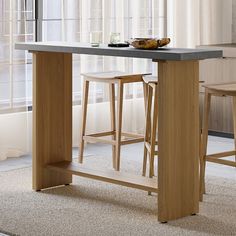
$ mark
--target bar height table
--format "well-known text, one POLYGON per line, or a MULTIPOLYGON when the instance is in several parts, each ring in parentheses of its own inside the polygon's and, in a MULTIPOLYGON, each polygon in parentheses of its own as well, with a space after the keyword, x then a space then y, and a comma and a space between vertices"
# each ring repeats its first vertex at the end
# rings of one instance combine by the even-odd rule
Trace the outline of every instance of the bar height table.
POLYGON ((164 222, 199 213, 199 60, 222 57, 222 50, 196 49, 184 49, 168 48, 157 50, 140 50, 132 48, 110 48, 105 45, 95 48, 88 44, 59 42, 37 42, 35 43, 16 43, 15 48, 21 50, 27 50, 33 53, 33 189, 37 191, 42 189, 72 183, 72 174, 149 191, 158 192, 158 221, 164 222), (152 59, 154 63, 158 61, 159 97, 158 145, 159 150, 158 165, 158 181, 146 177, 129 175, 121 172, 85 169, 81 164, 72 162, 72 54, 84 54, 152 59))

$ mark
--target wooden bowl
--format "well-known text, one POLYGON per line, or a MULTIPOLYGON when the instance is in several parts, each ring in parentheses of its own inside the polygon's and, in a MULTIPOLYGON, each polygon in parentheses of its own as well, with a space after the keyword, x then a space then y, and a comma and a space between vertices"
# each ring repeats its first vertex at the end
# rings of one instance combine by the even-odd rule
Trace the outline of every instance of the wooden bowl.
POLYGON ((170 43, 170 38, 156 39, 158 38, 134 38, 129 41, 129 44, 135 48, 140 49, 156 49, 160 47, 162 47, 170 43))

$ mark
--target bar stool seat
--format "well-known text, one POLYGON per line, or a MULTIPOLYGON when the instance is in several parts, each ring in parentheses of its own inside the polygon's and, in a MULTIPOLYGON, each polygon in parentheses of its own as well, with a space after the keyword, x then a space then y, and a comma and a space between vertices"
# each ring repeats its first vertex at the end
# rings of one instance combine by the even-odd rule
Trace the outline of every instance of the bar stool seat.
POLYGON ((156 136, 158 115, 158 80, 157 76, 149 75, 147 76, 143 76, 143 80, 145 84, 147 90, 146 109, 145 133, 144 140, 144 148, 143 163, 143 167, 142 176, 146 176, 147 162, 147 158, 149 155, 149 176, 151 179, 154 175, 154 159, 155 155, 158 155, 157 144, 158 144, 156 136), (152 106, 152 102, 153 104, 153 109, 152 106))
POLYGON ((200 200, 204 199, 203 198, 203 193, 205 193, 205 173, 206 161, 220 164, 229 166, 236 167, 236 156, 234 161, 227 160, 221 159, 225 157, 236 155, 236 150, 218 153, 207 155, 208 130, 209 117, 211 98, 213 96, 228 96, 232 97, 233 101, 233 107, 232 105, 233 113, 234 133, 235 145, 236 147, 236 82, 231 82, 233 83, 218 84, 204 85, 205 89, 204 109, 203 120, 203 124, 201 141, 200 164, 200 200))
POLYGON ((204 87, 209 91, 207 92, 213 94, 211 95, 228 96, 236 96, 236 82, 231 82, 233 83, 217 84, 212 84, 202 86, 204 87))
MULTIPOLYGON (((123 94, 124 84, 128 83, 132 83, 143 82, 142 78, 144 74, 130 74, 125 72, 117 71, 107 71, 109 72, 104 72, 86 73, 82 74, 84 78, 83 98, 82 105, 82 120, 80 137, 79 150, 79 162, 82 164, 83 160, 84 142, 97 142, 104 143, 112 145, 112 159, 114 169, 119 170, 120 168, 120 153, 121 145, 133 144, 134 143, 143 142, 144 138, 144 135, 122 132, 122 126, 123 104, 123 94), (101 82, 109 84, 110 102, 111 126, 111 131, 104 132, 92 134, 85 134, 86 127, 87 109, 88 103, 89 83, 92 82, 101 82), (115 85, 117 85, 117 111, 116 113, 115 98, 115 85), (106 136, 110 136, 113 138, 111 140, 103 138, 106 136), (121 138, 124 137, 124 139, 121 138)), ((147 97, 144 90, 145 97, 147 97)))
POLYGON ((118 83, 121 79, 123 83, 141 82, 142 82, 142 78, 143 74, 130 74, 126 72, 118 71, 107 71, 105 72, 98 72, 84 73, 80 74, 88 81, 93 81, 111 83, 118 83))
POLYGON ((157 76, 153 75, 145 75, 144 77, 143 75, 143 80, 146 84, 153 83, 158 83, 158 79, 157 76))

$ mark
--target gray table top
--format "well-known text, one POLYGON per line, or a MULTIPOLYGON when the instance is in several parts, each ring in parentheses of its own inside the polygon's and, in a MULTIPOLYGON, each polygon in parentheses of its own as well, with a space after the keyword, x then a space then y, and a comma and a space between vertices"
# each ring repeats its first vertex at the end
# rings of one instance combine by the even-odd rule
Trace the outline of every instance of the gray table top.
POLYGON ((222 57, 222 50, 214 49, 197 49, 175 48, 170 48, 166 47, 155 50, 143 50, 132 48, 134 47, 118 48, 109 47, 106 45, 101 45, 98 47, 91 47, 91 45, 87 43, 67 42, 29 42, 25 43, 15 43, 15 49, 32 51, 51 52, 71 53, 80 54, 97 55, 112 56, 121 57, 144 58, 156 60, 172 60, 176 61, 189 60, 200 60, 212 58, 218 58, 222 57))
POLYGON ((235 48, 236 47, 236 43, 224 43, 220 44, 215 44, 201 45, 197 46, 200 47, 205 47, 203 48, 210 47, 225 48, 225 47, 228 48, 235 48))

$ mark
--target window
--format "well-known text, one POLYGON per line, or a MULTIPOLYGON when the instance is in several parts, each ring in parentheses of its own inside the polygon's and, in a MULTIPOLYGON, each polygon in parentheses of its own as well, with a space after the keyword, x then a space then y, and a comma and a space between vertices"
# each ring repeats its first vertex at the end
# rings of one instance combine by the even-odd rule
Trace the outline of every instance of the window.
POLYGON ((28 99, 26 95, 30 94, 31 78, 31 55, 26 52, 14 50, 14 43, 17 42, 33 41, 35 33, 34 16, 34 1, 14 0, 0 0, 0 111, 9 111, 15 108, 19 108, 26 107, 28 99))
MULTIPOLYGON (((161 37, 165 35, 164 26, 166 19, 163 8, 164 0, 59 0, 0 0, 0 113, 23 110, 32 104, 32 61, 31 54, 23 51, 14 50, 14 43, 17 41, 25 42, 30 41, 57 41, 59 40, 66 41, 89 42, 90 32, 95 31, 101 31, 103 35, 103 41, 108 43, 110 32, 121 32, 122 40, 126 40, 133 37, 139 37, 156 36, 161 37)), ((73 98, 75 103, 80 103, 82 86, 80 76, 80 72, 102 70, 123 70, 131 72, 153 72, 151 61, 143 60, 115 58, 108 58, 100 56, 85 56, 75 55, 73 59, 74 72, 73 77, 73 98)), ((107 100, 108 96, 102 84, 95 84, 92 88, 94 91, 90 94, 97 94, 89 100, 92 102, 102 102, 107 100)), ((127 86, 125 93, 127 98, 131 98, 135 96, 142 96, 141 84, 127 86)))

